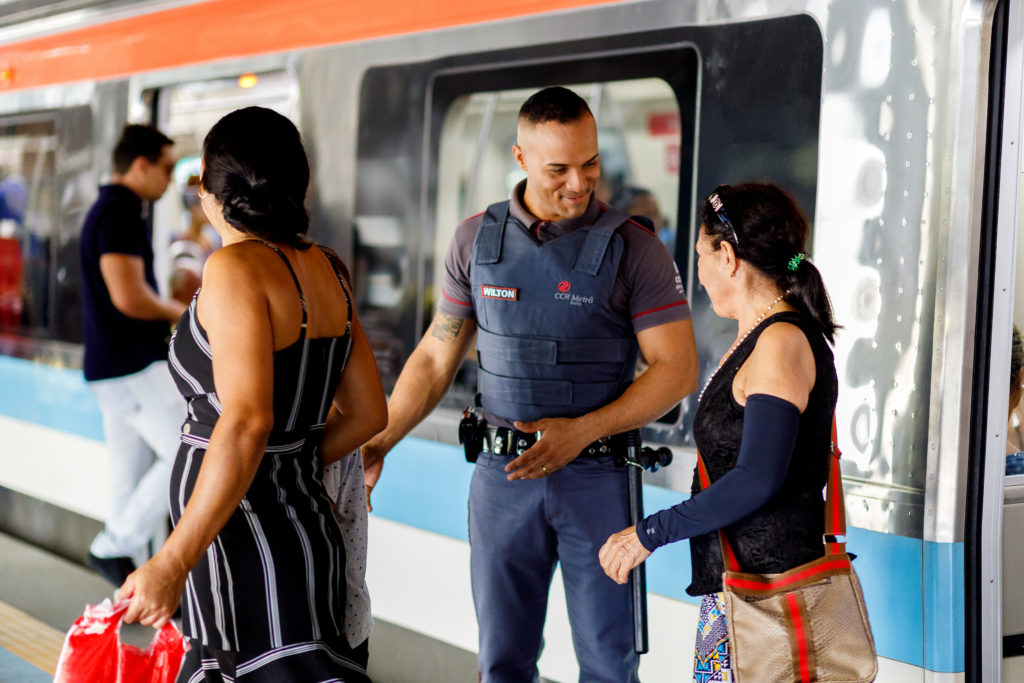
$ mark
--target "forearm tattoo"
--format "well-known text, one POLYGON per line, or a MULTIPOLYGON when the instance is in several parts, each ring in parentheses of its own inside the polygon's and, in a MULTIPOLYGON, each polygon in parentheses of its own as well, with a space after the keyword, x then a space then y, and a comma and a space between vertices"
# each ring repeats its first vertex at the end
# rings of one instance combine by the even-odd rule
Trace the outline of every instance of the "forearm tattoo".
POLYGON ((439 340, 446 342, 454 341, 458 336, 465 321, 465 319, 458 318, 444 313, 438 312, 431 327, 432 335, 439 340))

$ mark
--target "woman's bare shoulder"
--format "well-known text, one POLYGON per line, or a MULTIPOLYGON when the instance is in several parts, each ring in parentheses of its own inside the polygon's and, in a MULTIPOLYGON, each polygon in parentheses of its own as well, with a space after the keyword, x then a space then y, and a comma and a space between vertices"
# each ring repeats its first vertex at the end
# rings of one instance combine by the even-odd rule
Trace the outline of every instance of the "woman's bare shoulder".
POLYGON ((790 357, 806 355, 813 357, 813 353, 809 342, 803 330, 798 326, 789 322, 780 321, 769 325, 759 337, 755 346, 755 352, 761 352, 769 355, 783 357, 790 357))
POLYGON ((225 277, 234 280, 238 278, 251 279, 260 282, 269 281, 274 278, 267 278, 266 270, 281 259, 268 247, 256 241, 246 240, 218 248, 206 260, 203 277, 205 286, 208 278, 219 280, 225 277))
POLYGON ((250 304, 264 306, 270 289, 281 279, 273 269, 274 265, 270 258, 280 260, 267 246, 251 241, 243 241, 224 246, 214 251, 204 265, 202 285, 198 302, 203 309, 217 300, 229 305, 244 306, 250 304))
POLYGON ((785 322, 777 322, 764 330, 758 340, 741 377, 737 376, 740 386, 734 388, 743 399, 740 403, 745 403, 745 397, 754 394, 765 394, 775 396, 793 403, 801 412, 805 409, 809 394, 815 383, 815 359, 809 342, 799 326, 785 322))

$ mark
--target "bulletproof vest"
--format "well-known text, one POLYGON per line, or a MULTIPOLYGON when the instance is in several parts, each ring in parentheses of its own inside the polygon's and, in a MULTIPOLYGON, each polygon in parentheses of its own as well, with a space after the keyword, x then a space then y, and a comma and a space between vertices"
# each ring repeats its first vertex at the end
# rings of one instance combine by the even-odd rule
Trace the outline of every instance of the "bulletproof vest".
POLYGON ((629 219, 626 214, 606 207, 597 222, 540 244, 516 221, 509 218, 509 201, 490 205, 474 242, 471 270, 473 301, 478 325, 477 348, 479 359, 478 386, 484 410, 504 419, 530 421, 546 417, 577 417, 617 399, 633 379, 638 346, 629 316, 611 308, 611 296, 623 254, 623 237, 616 230, 629 219))

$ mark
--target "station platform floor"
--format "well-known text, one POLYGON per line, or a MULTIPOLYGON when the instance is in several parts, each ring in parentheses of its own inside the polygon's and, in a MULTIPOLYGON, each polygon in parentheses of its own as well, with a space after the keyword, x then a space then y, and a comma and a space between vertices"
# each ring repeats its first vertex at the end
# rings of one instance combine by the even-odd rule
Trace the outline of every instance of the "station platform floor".
MULTIPOLYGON (((95 604, 113 595, 114 588, 90 569, 0 532, 0 683, 47 683, 52 681, 60 651, 67 630, 88 604, 95 604)), ((377 619, 371 635, 369 673, 375 683, 448 683, 477 681, 476 654, 446 645, 439 649, 437 642, 416 633, 377 619)), ((153 633, 152 629, 136 625, 123 625, 122 639, 140 647, 147 646, 153 633)))
MULTIPOLYGON (((111 586, 92 571, 8 536, 0 534, 0 683, 40 683, 52 680, 66 630, 81 613, 86 603, 95 603, 112 594, 111 586)), ((135 643, 135 637, 147 635, 134 629, 124 629, 125 639, 135 643)))

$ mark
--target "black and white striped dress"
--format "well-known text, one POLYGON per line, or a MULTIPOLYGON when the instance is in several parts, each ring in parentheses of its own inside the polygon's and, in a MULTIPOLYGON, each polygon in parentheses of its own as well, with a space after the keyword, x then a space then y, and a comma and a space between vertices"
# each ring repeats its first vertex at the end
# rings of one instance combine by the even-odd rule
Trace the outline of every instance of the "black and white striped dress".
MULTIPOLYGON (((301 288, 287 257, 273 245, 268 244, 287 264, 302 302, 302 329, 297 342, 274 353, 274 427, 265 452, 248 492, 188 578, 182 602, 183 630, 191 646, 178 681, 368 681, 361 666, 355 663, 343 634, 346 599, 345 548, 322 482, 318 449, 328 411, 351 347, 351 300, 334 257, 328 255, 349 305, 349 326, 341 338, 306 338, 307 312, 301 288)), ((170 500, 172 521, 177 524, 189 499, 221 408, 214 388, 210 342, 196 317, 196 297, 179 322, 171 342, 170 367, 189 408, 172 474, 170 500)))

